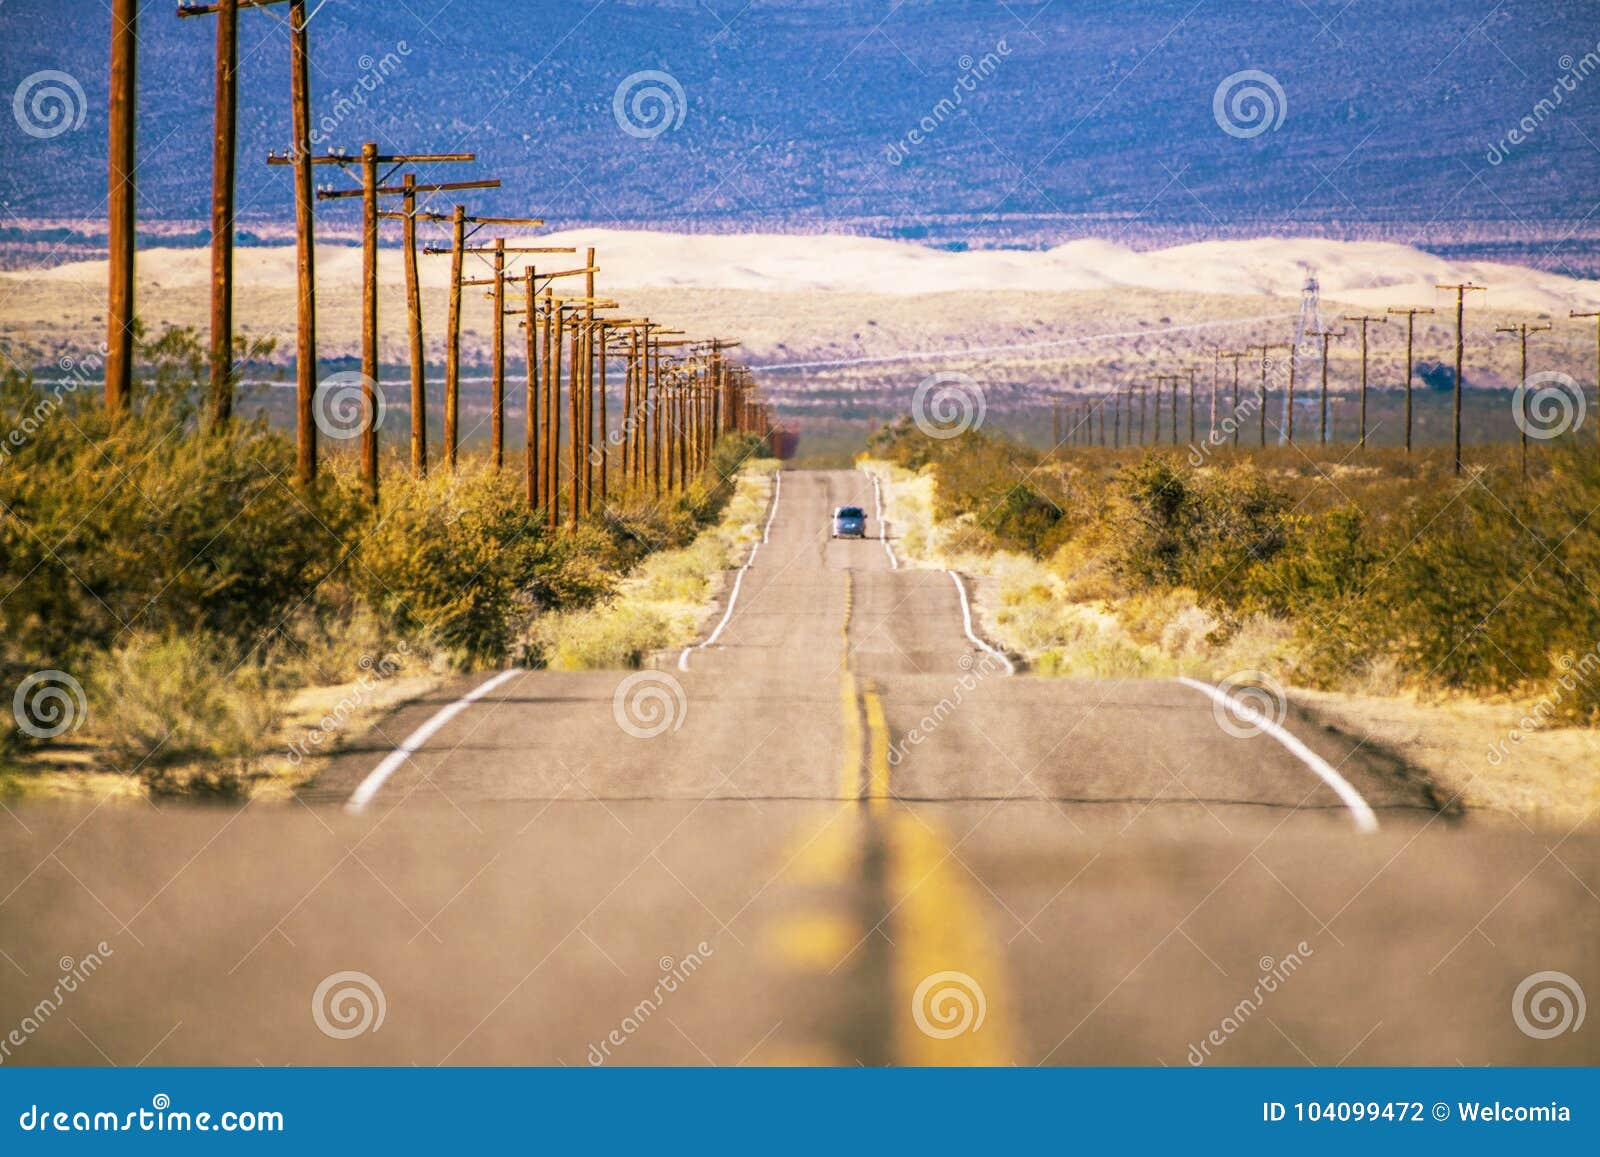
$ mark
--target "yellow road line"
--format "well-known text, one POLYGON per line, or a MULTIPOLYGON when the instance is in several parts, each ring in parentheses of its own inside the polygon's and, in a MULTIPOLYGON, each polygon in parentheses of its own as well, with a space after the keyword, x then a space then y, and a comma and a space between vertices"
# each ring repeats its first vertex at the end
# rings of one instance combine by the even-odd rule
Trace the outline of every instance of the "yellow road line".
POLYGON ((842 670, 840 687, 843 718, 842 753, 839 787, 839 798, 852 801, 861 798, 861 769, 864 741, 855 676, 848 670, 842 670))
POLYGON ((890 1018, 894 1063, 903 1065, 986 1066, 1010 1064, 1016 1054, 1014 1022, 1017 1013, 1008 990, 1002 953, 987 928, 982 905, 937 831, 919 817, 903 810, 885 818, 887 854, 887 897, 890 907, 892 1009, 890 1018))
POLYGON ((885 897, 890 940, 891 1054, 896 1064, 958 1066, 1008 1064, 1015 1054, 1012 1008, 1001 951, 986 926, 984 907, 939 832, 929 821, 905 808, 891 812, 892 793, 888 727, 883 702, 877 689, 868 683, 861 692, 868 734, 868 814, 881 834, 885 851, 885 897))
POLYGON ((884 709, 878 692, 869 686, 862 694, 868 731, 868 783, 867 798, 873 811, 880 811, 886 807, 890 796, 889 740, 884 709))
POLYGON ((840 690, 842 717, 842 751, 839 786, 839 797, 848 800, 859 800, 861 793, 861 768, 864 744, 857 685, 850 663, 849 629, 853 610, 853 581, 851 571, 844 570, 844 609, 841 627, 840 690))

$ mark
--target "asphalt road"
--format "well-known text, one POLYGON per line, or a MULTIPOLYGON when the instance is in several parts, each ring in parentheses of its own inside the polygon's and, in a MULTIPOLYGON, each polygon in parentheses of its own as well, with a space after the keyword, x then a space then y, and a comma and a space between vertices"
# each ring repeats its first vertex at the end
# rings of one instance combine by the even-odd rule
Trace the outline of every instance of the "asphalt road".
POLYGON ((715 643, 660 657, 649 671, 472 676, 400 710, 293 803, 233 809, 177 806, 23 807, 0 819, 0 1043, 5 1064, 242 1064, 1560 1064, 1600 1062, 1596 1025, 1563 1032, 1554 992, 1600 994, 1600 842, 1591 836, 1472 823, 1450 814, 1420 777, 1368 741, 1289 710, 1276 734, 1219 707, 1203 688, 1167 680, 1077 681, 1019 675, 968 630, 960 578, 900 564, 883 539, 830 540, 831 507, 875 502, 863 474, 785 472, 765 543, 707 623, 715 643))

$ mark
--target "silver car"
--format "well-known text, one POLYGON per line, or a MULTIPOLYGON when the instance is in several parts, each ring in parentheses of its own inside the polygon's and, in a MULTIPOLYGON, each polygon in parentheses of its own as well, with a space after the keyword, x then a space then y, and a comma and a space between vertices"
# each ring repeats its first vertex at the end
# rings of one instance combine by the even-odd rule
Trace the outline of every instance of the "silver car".
POLYGON ((866 515, 861 508, 853 506, 842 506, 835 509, 832 522, 832 538, 847 537, 866 538, 866 515))

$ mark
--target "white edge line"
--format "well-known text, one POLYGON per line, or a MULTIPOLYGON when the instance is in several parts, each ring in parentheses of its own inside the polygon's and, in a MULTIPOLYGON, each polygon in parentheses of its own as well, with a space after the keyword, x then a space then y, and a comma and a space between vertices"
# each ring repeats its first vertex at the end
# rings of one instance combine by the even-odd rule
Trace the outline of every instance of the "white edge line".
POLYGON ((522 672, 522 668, 511 668, 485 681, 454 702, 441 709, 403 740, 400 745, 380 762, 355 789, 345 806, 347 812, 360 813, 375 796, 390 776, 427 743, 441 728, 458 714, 496 688, 522 672))
POLYGON ((964 632, 967 638, 984 651, 999 658, 1005 664, 1007 675, 1015 675, 1015 668, 1009 657, 983 640, 974 632, 971 611, 967 593, 959 575, 952 569, 945 572, 950 576, 958 592, 962 612, 964 632))
POLYGON ((883 514, 883 507, 878 475, 869 472, 874 488, 877 523, 879 523, 881 540, 891 565, 891 569, 898 570, 899 564, 889 539, 889 525, 883 514))
POLYGON ((712 634, 700 643, 684 648, 680 656, 677 666, 680 671, 687 671, 690 654, 694 651, 714 644, 728 623, 734 611, 745 574, 757 557, 761 545, 768 542, 771 528, 781 496, 782 469, 773 472, 774 488, 770 510, 759 541, 753 545, 749 555, 736 575, 725 612, 712 634))
POLYGON ((1284 727, 1213 686, 1186 676, 1178 676, 1177 681, 1203 693, 1219 705, 1247 715, 1263 730, 1304 763, 1332 789, 1351 812, 1357 827, 1363 834, 1378 831, 1378 822, 1370 806, 1356 789, 1333 767, 1284 727))

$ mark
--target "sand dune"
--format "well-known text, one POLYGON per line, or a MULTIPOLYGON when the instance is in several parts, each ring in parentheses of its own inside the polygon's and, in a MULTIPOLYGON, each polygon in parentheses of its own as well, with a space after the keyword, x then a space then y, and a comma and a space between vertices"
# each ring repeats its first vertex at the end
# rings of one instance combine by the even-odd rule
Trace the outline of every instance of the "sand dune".
MULTIPOLYGON (((1048 250, 985 250, 954 252, 903 242, 841 235, 704 235, 614 230, 586 230, 544 235, 538 245, 598 248, 602 285, 608 288, 691 288, 778 292, 817 291, 906 295, 951 291, 1015 291, 1064 292, 1129 288, 1297 298, 1308 266, 1318 271, 1324 298, 1373 308, 1397 303, 1444 304, 1436 284, 1470 280, 1491 287, 1483 303, 1497 309, 1559 314, 1600 305, 1600 284, 1507 264, 1448 260, 1402 244, 1263 238, 1244 241, 1212 241, 1150 251, 1137 251, 1103 240, 1079 240, 1048 250)), ((140 281, 160 289, 205 286, 209 278, 207 250, 155 248, 139 254, 140 281)), ((237 250, 237 275, 241 288, 293 288, 294 250, 286 246, 237 250)), ((318 250, 318 282, 332 289, 360 282, 361 251, 347 246, 326 246, 318 250)), ((44 272, 0 273, 0 281, 104 282, 106 263, 101 261, 66 264, 44 272)), ((440 289, 448 283, 448 257, 421 258, 423 285, 440 289)), ((403 274, 397 250, 384 250, 379 273, 385 284, 400 284, 403 274)), ((561 254, 542 259, 560 269, 579 263, 561 254)))

